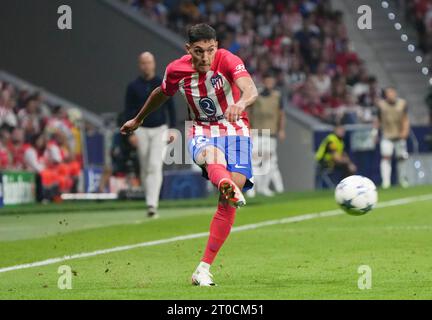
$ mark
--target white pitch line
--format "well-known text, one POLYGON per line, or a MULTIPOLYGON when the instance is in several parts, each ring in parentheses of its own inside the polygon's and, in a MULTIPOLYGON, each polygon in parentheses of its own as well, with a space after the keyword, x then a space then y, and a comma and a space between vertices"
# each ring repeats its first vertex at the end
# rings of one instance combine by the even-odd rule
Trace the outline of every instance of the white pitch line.
MULTIPOLYGON (((139 248, 148 247, 171 243, 175 242, 208 237, 209 233, 206 232, 187 235, 164 239, 117 247, 85 253, 81 253, 67 256, 49 259, 42 261, 31 263, 2 268, 0 269, 0 273, 32 268, 37 267, 50 265, 71 260, 92 257, 100 255, 131 250, 139 248)), ((319 218, 335 216, 345 214, 340 210, 332 210, 315 213, 312 213, 303 215, 290 217, 274 220, 270 220, 252 224, 249 224, 233 228, 231 232, 239 232, 251 230, 269 226, 293 223, 319 218)), ((432 200, 432 194, 419 196, 405 198, 384 202, 377 205, 376 209, 408 204, 416 202, 432 200)))

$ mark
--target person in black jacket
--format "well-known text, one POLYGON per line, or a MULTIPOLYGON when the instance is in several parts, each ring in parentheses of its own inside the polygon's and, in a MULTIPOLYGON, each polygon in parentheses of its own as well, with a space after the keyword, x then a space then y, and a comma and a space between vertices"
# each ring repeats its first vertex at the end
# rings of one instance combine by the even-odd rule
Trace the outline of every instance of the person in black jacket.
MULTIPOLYGON (((172 98, 159 109, 146 118, 142 125, 135 133, 138 140, 138 157, 140 165, 140 171, 141 183, 146 192, 146 198, 148 209, 148 216, 153 219, 158 217, 157 211, 159 203, 160 192, 163 180, 163 162, 166 152, 166 148, 168 141, 168 129, 176 127, 176 113, 174 103, 172 98)), ((138 62, 141 75, 127 86, 125 116, 128 119, 136 116, 146 101, 153 90, 161 85, 162 79, 156 73, 156 62, 154 56, 149 52, 145 52, 139 56, 138 62)))

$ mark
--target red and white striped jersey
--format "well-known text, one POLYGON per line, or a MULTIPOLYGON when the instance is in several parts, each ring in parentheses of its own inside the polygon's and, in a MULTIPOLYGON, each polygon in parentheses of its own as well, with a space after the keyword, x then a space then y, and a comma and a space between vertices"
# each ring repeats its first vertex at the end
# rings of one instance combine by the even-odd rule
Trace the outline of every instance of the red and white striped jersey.
POLYGON ((245 111, 236 123, 229 123, 224 116, 225 112, 229 106, 238 102, 241 97, 241 91, 234 82, 241 77, 250 77, 243 62, 239 57, 224 49, 219 49, 216 54, 215 59, 209 72, 205 73, 199 73, 193 68, 191 55, 186 55, 168 65, 161 87, 164 94, 168 96, 172 96, 179 90, 188 104, 190 120, 194 121, 189 135, 194 136, 218 137, 221 136, 250 136, 249 119, 245 111))

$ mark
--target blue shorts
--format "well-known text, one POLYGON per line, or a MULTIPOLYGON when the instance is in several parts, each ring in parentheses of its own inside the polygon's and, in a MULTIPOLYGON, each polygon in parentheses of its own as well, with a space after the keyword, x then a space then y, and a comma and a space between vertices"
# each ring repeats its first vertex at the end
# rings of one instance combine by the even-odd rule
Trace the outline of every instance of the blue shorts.
MULTIPOLYGON (((250 137, 240 136, 231 136, 208 138, 204 136, 198 136, 191 139, 188 144, 190 154, 195 164, 198 156, 205 147, 212 146, 216 147, 224 153, 227 164, 227 170, 230 172, 236 172, 245 176, 247 180, 243 190, 244 191, 252 189, 254 185, 253 181, 252 160, 252 143, 250 137)), ((206 170, 203 168, 203 176, 208 180, 208 175, 206 170)))

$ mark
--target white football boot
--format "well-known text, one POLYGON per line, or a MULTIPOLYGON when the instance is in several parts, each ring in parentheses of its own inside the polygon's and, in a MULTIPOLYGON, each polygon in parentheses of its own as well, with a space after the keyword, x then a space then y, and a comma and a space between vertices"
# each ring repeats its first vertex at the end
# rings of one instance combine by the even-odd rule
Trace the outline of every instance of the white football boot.
POLYGON ((203 267, 203 263, 201 263, 196 270, 192 276, 192 285, 206 287, 216 286, 216 285, 213 280, 213 276, 210 272, 208 267, 203 267))
POLYGON ((246 201, 244 196, 239 188, 231 179, 225 178, 220 181, 219 186, 218 188, 223 198, 227 200, 230 205, 236 208, 240 208, 246 205, 246 201))

